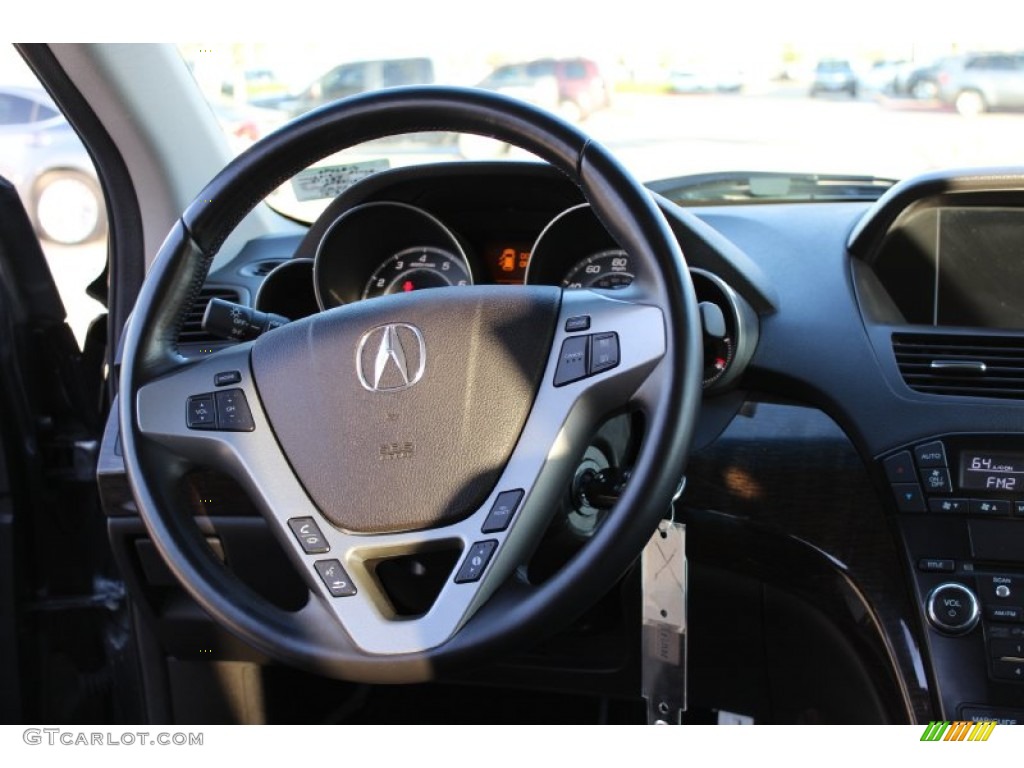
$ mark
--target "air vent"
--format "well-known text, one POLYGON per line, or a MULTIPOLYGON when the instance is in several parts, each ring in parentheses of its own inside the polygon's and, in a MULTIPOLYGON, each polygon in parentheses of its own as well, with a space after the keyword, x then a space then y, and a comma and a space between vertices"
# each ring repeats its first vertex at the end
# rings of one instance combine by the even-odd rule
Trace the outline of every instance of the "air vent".
POLYGON ((237 289, 225 287, 203 287, 187 315, 178 338, 179 344, 200 343, 207 343, 213 341, 220 341, 219 337, 212 336, 202 330, 202 320, 207 305, 212 298, 220 298, 237 304, 240 300, 240 295, 237 289))
POLYGON ((1024 337, 934 334, 894 334, 892 338, 894 351, 899 370, 908 386, 916 391, 934 394, 999 398, 1024 399, 1024 337))
POLYGON ((266 259, 249 264, 241 268, 239 271, 243 276, 266 277, 271 271, 285 262, 283 259, 266 259))

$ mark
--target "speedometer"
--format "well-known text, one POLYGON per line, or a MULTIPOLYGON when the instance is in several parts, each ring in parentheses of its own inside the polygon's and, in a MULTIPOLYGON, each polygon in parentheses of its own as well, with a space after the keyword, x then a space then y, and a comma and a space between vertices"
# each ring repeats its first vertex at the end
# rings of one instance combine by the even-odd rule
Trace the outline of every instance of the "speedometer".
POLYGON ((429 246, 406 248, 393 255, 378 266, 367 282, 362 297, 366 299, 391 294, 438 287, 470 285, 472 281, 466 262, 461 258, 440 248, 429 246))
POLYGON ((579 261, 566 273, 561 282, 562 288, 576 288, 619 289, 629 286, 633 281, 634 277, 631 267, 631 260, 627 253, 620 249, 611 249, 592 254, 579 261))

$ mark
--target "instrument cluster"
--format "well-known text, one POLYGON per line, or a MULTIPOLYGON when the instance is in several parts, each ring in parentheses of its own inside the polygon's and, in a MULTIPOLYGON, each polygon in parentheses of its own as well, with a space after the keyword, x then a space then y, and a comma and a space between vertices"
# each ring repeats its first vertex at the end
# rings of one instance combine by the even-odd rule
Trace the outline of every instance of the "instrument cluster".
MULTIPOLYGON (((490 226, 484 236, 466 237, 427 210, 408 202, 376 200, 352 206, 334 217, 296 257, 269 273, 256 299, 256 308, 293 319, 356 302, 396 293, 481 284, 556 285, 568 290, 581 289, 616 291, 629 287, 636 278, 639 265, 616 243, 585 202, 558 212, 532 239, 523 228, 503 232, 490 226)), ((734 366, 739 335, 756 332, 756 319, 750 307, 721 278, 703 270, 691 269, 704 323, 705 389, 721 389, 735 378, 741 366, 734 366)))

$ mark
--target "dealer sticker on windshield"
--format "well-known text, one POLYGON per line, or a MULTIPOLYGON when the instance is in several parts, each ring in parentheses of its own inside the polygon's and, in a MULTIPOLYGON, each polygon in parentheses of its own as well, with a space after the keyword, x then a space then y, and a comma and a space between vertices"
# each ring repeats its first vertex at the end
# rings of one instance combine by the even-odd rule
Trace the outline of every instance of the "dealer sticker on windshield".
POLYGON ((364 178, 389 168, 388 159, 379 159, 347 164, 327 166, 315 166, 300 172, 292 180, 292 187, 298 201, 304 201, 334 198, 364 178))

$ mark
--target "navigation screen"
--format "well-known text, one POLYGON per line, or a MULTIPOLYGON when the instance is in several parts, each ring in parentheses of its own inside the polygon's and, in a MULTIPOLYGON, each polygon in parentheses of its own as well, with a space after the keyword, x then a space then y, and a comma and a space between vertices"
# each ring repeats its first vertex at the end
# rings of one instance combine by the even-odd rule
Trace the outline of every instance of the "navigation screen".
POLYGON ((937 326, 958 326, 1015 330, 1024 329, 1024 208, 985 206, 941 206, 915 211, 892 233, 876 265, 877 274, 907 322, 937 326))
POLYGON ((1024 454, 966 450, 961 452, 960 461, 960 488, 968 490, 981 490, 1012 493, 1024 491, 1024 454))
POLYGON ((938 277, 936 288, 936 325, 954 325, 993 328, 1018 329, 1024 326, 1024 210, 1008 208, 977 208, 964 207, 939 209, 939 238, 936 250, 936 262, 938 277))

